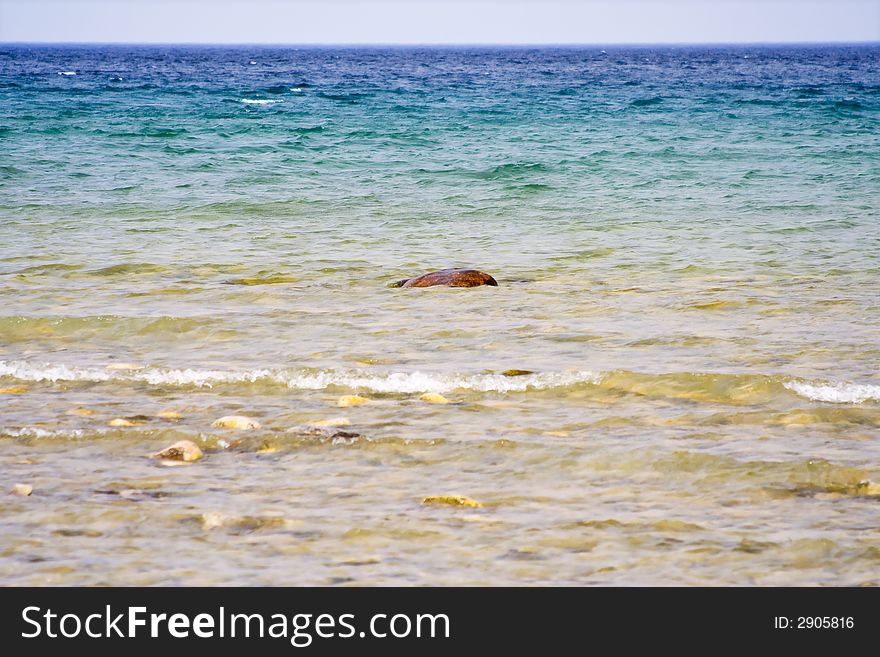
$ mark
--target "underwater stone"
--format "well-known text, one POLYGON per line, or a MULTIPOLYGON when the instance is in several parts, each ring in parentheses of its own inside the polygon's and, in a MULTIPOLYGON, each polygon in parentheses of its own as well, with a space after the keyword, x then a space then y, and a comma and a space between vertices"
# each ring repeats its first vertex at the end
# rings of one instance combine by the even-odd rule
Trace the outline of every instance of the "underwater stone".
POLYGON ((158 452, 151 454, 150 457, 153 458, 174 461, 192 462, 202 458, 203 454, 202 450, 194 443, 188 440, 182 440, 169 446, 158 452))
POLYGON ((362 397, 358 395, 346 395, 339 398, 337 402, 337 406, 342 407, 347 407, 360 405, 368 403, 370 400, 366 398, 362 397))
POLYGON ((18 484, 14 484, 10 492, 11 495, 21 496, 25 497, 31 495, 33 491, 33 487, 27 484, 16 483, 18 484))
POLYGON ((330 427, 347 426, 352 423, 349 419, 342 417, 338 417, 336 418, 332 418, 310 422, 308 424, 309 426, 320 427, 330 427))
POLYGON ((444 269, 394 283, 391 287, 402 287, 406 288, 415 287, 446 286, 457 287, 498 286, 497 281, 491 276, 483 272, 472 269, 444 269))
POLYGON ((431 504, 438 504, 454 506, 460 506, 474 508, 478 508, 483 506, 481 503, 469 498, 461 496, 429 496, 422 499, 422 504, 430 505, 431 504))
POLYGON ((78 416, 90 416, 95 414, 94 410, 86 408, 76 408, 65 411, 65 415, 78 416))
POLYGON ((212 427, 245 430, 259 429, 261 425, 257 420, 244 416, 225 416, 216 420, 212 425, 212 427))
POLYGON ((445 398, 442 394, 430 392, 422 394, 419 398, 422 401, 435 404, 447 404, 451 403, 449 399, 445 398))

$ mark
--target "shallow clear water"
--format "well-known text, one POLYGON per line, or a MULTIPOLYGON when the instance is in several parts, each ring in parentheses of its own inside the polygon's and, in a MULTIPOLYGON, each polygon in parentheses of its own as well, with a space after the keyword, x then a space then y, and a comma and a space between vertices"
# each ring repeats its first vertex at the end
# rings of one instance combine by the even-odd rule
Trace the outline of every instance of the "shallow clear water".
POLYGON ((12 584, 876 584, 880 555, 880 230, 880 47, 485 49, 103 48, 2 46, 0 50, 0 484, 32 484, 31 497, 7 497, 0 510, 0 583, 12 584), (389 282, 453 265, 480 268, 497 277, 500 287, 396 289, 389 282), (206 457, 175 469, 145 456, 181 438, 199 442, 206 457), (233 414, 256 418, 263 427, 249 431, 213 428, 214 419, 233 414), (467 495, 482 507, 422 504, 432 495, 467 495), (357 394, 370 401, 339 408, 341 396, 357 394), (434 405, 419 398, 432 391, 455 403, 434 405), (308 426, 328 419, 350 422, 335 429, 308 426), (114 418, 128 418, 133 427, 110 427, 114 418))

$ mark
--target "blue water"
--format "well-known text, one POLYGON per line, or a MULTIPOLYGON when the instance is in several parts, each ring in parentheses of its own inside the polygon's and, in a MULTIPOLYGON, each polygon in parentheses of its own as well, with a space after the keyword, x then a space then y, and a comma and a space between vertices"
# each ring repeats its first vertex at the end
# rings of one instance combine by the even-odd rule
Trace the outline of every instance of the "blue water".
MULTIPOLYGON (((3 46, 0 50, 4 211, 52 201, 51 205, 142 204, 148 211, 230 201, 254 205, 271 201, 332 202, 357 206, 380 204, 384 212, 420 207, 427 218, 470 211, 500 217, 511 210, 569 217, 576 206, 578 213, 679 218, 686 200, 688 212, 724 218, 795 202, 814 218, 853 194, 876 203, 879 186, 875 164, 880 78, 877 46, 814 47, 499 49, 333 49, 319 48, 45 47, 3 46)), ((852 218, 847 205, 835 218, 852 218)))

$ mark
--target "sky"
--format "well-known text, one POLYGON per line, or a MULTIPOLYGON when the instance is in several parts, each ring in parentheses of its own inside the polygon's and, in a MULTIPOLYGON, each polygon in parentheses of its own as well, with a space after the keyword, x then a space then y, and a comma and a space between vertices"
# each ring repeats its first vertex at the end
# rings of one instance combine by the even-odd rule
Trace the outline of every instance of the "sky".
POLYGON ((0 42, 195 43, 297 44, 532 44, 751 43, 880 41, 880 0, 0 0, 0 42))

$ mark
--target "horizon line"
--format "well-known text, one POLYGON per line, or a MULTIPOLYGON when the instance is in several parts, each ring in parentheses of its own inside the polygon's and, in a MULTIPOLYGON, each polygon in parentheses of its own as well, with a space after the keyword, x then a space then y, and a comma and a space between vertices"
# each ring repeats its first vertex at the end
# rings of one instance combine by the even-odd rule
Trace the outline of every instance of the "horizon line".
POLYGON ((345 42, 306 42, 302 43, 286 42, 258 42, 156 41, 12 41, 0 40, 0 45, 47 45, 70 46, 104 45, 183 46, 293 47, 297 48, 318 47, 423 47, 431 48, 450 47, 560 47, 653 46, 757 46, 812 45, 880 45, 880 39, 855 41, 847 40, 807 41, 790 40, 784 41, 704 41, 610 42, 555 42, 551 43, 531 42, 345 42))

